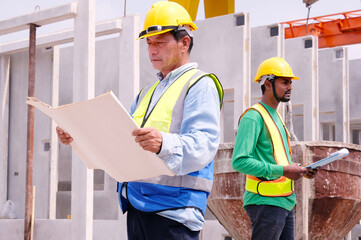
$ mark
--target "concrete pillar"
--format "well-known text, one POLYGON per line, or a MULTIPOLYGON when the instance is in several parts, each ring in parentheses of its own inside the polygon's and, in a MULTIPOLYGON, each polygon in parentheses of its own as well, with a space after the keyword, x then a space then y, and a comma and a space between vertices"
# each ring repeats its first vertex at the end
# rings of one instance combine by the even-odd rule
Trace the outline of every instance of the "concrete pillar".
POLYGON ((302 232, 303 240, 308 240, 309 238, 309 227, 308 229, 309 223, 309 211, 310 213, 309 204, 309 200, 311 196, 310 193, 311 191, 309 181, 311 180, 303 178, 302 179, 302 197, 302 211, 302 222, 302 232))
POLYGON ((344 54, 342 62, 343 61, 342 67, 343 65, 342 84, 342 120, 343 142, 348 143, 350 143, 350 138, 351 140, 350 133, 350 110, 349 97, 350 99, 349 90, 349 65, 348 52, 348 48, 343 48, 343 50, 344 54))
POLYGON ((128 16, 123 19, 123 23, 122 30, 119 37, 119 70, 119 99, 126 109, 130 109, 131 104, 139 92, 140 71, 139 64, 140 44, 140 40, 137 40, 140 31, 139 28, 139 15, 133 16, 128 16))
POLYGON ((285 37, 284 39, 285 33, 285 29, 284 31, 285 25, 281 24, 278 24, 278 28, 279 32, 278 31, 277 46, 277 56, 280 57, 284 58, 285 56, 285 37))
POLYGON ((309 70, 312 72, 311 77, 311 83, 309 91, 310 91, 311 101, 309 105, 306 100, 304 107, 304 141, 319 141, 319 93, 318 89, 319 89, 318 85, 319 81, 318 72, 318 38, 312 36, 312 69, 309 70))
MULTIPOLYGON (((56 132, 56 124, 52 119, 51 128, 51 137, 50 142, 51 146, 50 165, 49 201, 49 219, 56 219, 56 196, 58 184, 58 138, 56 132)), ((59 84, 60 52, 58 46, 53 46, 53 55, 52 90, 52 106, 56 108, 59 104, 59 84)))
MULTIPOLYGON (((250 16, 249 12, 244 14, 245 22, 243 38, 243 47, 244 51, 243 56, 243 99, 242 110, 244 111, 250 107, 251 101, 251 89, 250 84, 253 82, 251 78, 251 23, 250 16)), ((236 131, 238 128, 238 119, 236 119, 235 126, 236 131)))
POLYGON ((243 40, 242 38, 243 52, 243 64, 242 69, 243 67, 243 72, 242 80, 234 83, 234 102, 233 129, 235 133, 238 128, 238 121, 240 116, 246 109, 250 107, 251 101, 251 85, 250 85, 252 81, 250 76, 251 72, 251 42, 251 37, 250 18, 249 13, 244 13, 243 40))
MULTIPOLYGON (((285 58, 285 48, 284 29, 284 25, 282 24, 278 24, 278 28, 277 47, 277 56, 283 58, 285 58)), ((278 110, 282 117, 285 122, 286 118, 286 103, 280 102, 280 103, 277 110, 278 110)))
MULTIPOLYGON (((95 0, 79 0, 77 15, 74 21, 74 32, 73 73, 73 101, 76 102, 85 100, 94 97, 95 67, 95 0)), ((93 170, 88 169, 73 150, 72 157, 72 183, 71 206, 71 216, 72 220, 71 229, 71 240, 91 240, 93 236, 93 170)))
MULTIPOLYGON (((126 109, 130 109, 130 107, 137 94, 139 93, 140 77, 140 69, 139 65, 140 59, 140 40, 137 40, 140 30, 139 15, 133 16, 127 16, 123 19, 123 23, 122 30, 119 37, 119 82, 119 93, 118 97, 120 101, 126 109)), ((121 213, 120 207, 118 207, 119 225, 123 230, 120 239, 127 239, 126 226, 126 216, 121 213)), ((106 186, 113 181, 105 181, 105 188, 103 189, 107 189, 111 186, 106 186)))
POLYGON ((9 128, 8 130, 9 124, 9 81, 10 57, 8 56, 0 55, 0 134, 0 194, 0 210, 2 206, 3 206, 7 199, 7 185, 8 173, 8 134, 9 128))

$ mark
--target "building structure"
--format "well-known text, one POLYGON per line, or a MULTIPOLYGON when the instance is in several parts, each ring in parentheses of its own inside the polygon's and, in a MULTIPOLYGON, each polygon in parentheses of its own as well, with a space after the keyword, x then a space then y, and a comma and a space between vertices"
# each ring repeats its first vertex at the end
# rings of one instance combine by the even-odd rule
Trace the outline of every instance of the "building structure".
MULTIPOLYGON (((357 144, 361 143, 361 111, 359 107, 361 98, 357 90, 361 88, 361 59, 348 60, 348 47, 318 49, 317 37, 310 36, 284 40, 284 25, 279 24, 250 28, 251 16, 247 13, 236 13, 195 22, 199 28, 194 34, 195 45, 190 58, 199 63, 200 68, 216 74, 220 79, 225 90, 225 102, 222 112, 222 143, 233 142, 240 113, 261 98, 260 88, 252 83, 252 78, 260 62, 269 57, 282 56, 293 66, 295 74, 302 79, 295 84, 292 101, 293 109, 293 127, 299 141, 330 140, 357 144), (215 28, 219 34, 213 34, 215 28)), ((73 31, 64 31, 37 38, 35 93, 37 98, 54 106, 80 101, 112 90, 127 109, 140 89, 154 81, 155 73, 148 59, 145 41, 135 41, 140 28, 138 16, 130 16, 95 25, 93 13, 83 10, 92 5, 92 1, 81 0, 76 4, 69 4, 0 22, 0 34, 18 30, 15 19, 22 20, 21 27, 34 20, 44 24, 50 22, 55 12, 63 17, 76 19, 73 31), (114 34, 106 38, 95 37, 105 34, 114 34), (60 45, 75 41, 73 45, 63 47, 60 45)), ((33 183, 36 187, 34 239, 126 239, 125 220, 118 207, 115 180, 100 170, 88 170, 72 151, 70 147, 59 144, 54 130, 55 126, 50 119, 38 111, 35 111, 34 146, 34 168, 33 183)), ((26 41, 0 44, 0 133, 0 206, 5 206, 6 200, 11 200, 15 205, 16 220, 0 220, 0 236, 8 236, 8 240, 17 239, 23 234, 23 222, 25 209, 26 135, 26 109, 28 65, 28 55, 26 41)), ((228 233, 210 213, 206 225, 201 235, 202 239, 227 239, 228 233)))

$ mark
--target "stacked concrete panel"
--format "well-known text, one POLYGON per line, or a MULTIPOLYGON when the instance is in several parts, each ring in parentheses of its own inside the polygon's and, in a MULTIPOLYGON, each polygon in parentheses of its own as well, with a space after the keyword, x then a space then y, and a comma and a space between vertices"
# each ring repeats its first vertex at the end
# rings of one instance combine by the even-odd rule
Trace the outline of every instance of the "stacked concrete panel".
POLYGON ((293 119, 295 132, 299 139, 300 140, 318 140, 318 70, 317 38, 297 38, 285 41, 285 58, 292 67, 293 71, 300 79, 293 81, 292 101, 294 118, 293 119), (309 48, 305 46, 308 42, 311 46, 309 48))
MULTIPOLYGON (((24 218, 25 195, 26 143, 26 138, 27 106, 25 102, 27 100, 28 56, 26 52, 11 55, 11 62, 10 73, 11 77, 10 84, 10 92, 9 137, 9 154, 8 199, 13 200, 16 206, 16 213, 19 218, 24 218)), ((35 217, 40 218, 48 218, 48 212, 49 202, 48 198, 49 182, 49 166, 50 146, 49 142, 50 138, 50 119, 39 112, 35 112, 34 141, 34 160, 33 164, 34 168, 33 178, 33 182, 36 187, 37 196, 35 217)), ((52 68, 52 51, 44 50, 38 50, 36 53, 36 59, 37 63, 36 68, 36 87, 35 94, 44 101, 49 102, 51 98, 52 68)))
POLYGON ((284 36, 280 35, 282 26, 274 25, 269 26, 264 26, 256 27, 251 29, 252 36, 251 49, 251 80, 250 78, 251 84, 251 105, 255 104, 261 100, 262 93, 261 90, 260 85, 253 81, 256 76, 257 71, 258 67, 261 63, 263 61, 268 58, 273 57, 279 56, 279 42, 282 41, 283 37, 284 36), (277 35, 271 37, 271 29, 277 29, 277 35))
POLYGON ((4 205, 8 199, 8 195, 7 191, 8 187, 8 146, 9 124, 9 90, 10 72, 9 74, 10 68, 10 56, 0 55, 0 97, 1 101, 0 108, 0 133, 1 131, 0 138, 0 206, 4 206, 4 205))
POLYGON ((350 60, 349 65, 350 83, 349 87, 350 95, 350 118, 353 120, 357 120, 360 124, 361 122, 361 110, 360 112, 361 104, 360 90, 361 88, 361 59, 356 59, 354 60, 350 60))
POLYGON ((347 55, 347 48, 335 48, 333 49, 324 49, 319 51, 319 88, 320 122, 330 122, 335 124, 335 140, 342 142, 349 142, 349 139, 344 138, 344 123, 345 121, 349 122, 349 116, 344 116, 344 111, 348 112, 348 104, 344 104, 344 101, 349 98, 348 94, 344 97, 344 89, 349 89, 347 69, 344 68, 344 61, 348 62, 347 55))
POLYGON ((222 114, 222 133, 223 142, 230 142, 234 141, 236 131, 238 127, 238 119, 241 114, 250 104, 250 87, 249 83, 250 55, 250 27, 249 14, 244 13, 222 16, 196 22, 199 28, 194 34, 194 49, 191 54, 191 60, 197 62, 201 70, 216 74, 220 80, 225 92, 223 109, 222 114))

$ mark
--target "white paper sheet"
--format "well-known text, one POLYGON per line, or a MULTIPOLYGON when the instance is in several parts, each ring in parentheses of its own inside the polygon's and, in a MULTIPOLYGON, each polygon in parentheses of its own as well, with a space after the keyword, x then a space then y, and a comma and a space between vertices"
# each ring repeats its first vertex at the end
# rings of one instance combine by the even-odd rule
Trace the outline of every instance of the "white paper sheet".
POLYGON ((164 162, 153 153, 144 150, 135 142, 134 137, 130 133, 139 127, 137 125, 113 93, 109 92, 89 100, 53 108, 33 97, 29 97, 26 103, 32 105, 53 119, 57 124, 61 128, 72 136, 73 140, 71 144, 74 150, 86 165, 89 169, 102 169, 112 177, 120 182, 127 181, 131 181, 163 175, 174 175, 168 168, 164 162))

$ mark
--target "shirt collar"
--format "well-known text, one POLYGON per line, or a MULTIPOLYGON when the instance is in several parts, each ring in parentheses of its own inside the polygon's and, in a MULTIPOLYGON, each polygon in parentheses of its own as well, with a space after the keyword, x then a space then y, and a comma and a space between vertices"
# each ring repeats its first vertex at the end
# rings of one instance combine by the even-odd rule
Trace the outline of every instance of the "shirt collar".
POLYGON ((173 79, 173 78, 177 79, 179 75, 183 74, 186 71, 190 69, 197 68, 198 66, 198 64, 194 62, 190 63, 188 63, 183 65, 176 69, 172 71, 171 71, 165 78, 161 72, 159 72, 158 71, 157 76, 159 79, 161 81, 165 79, 173 79))

